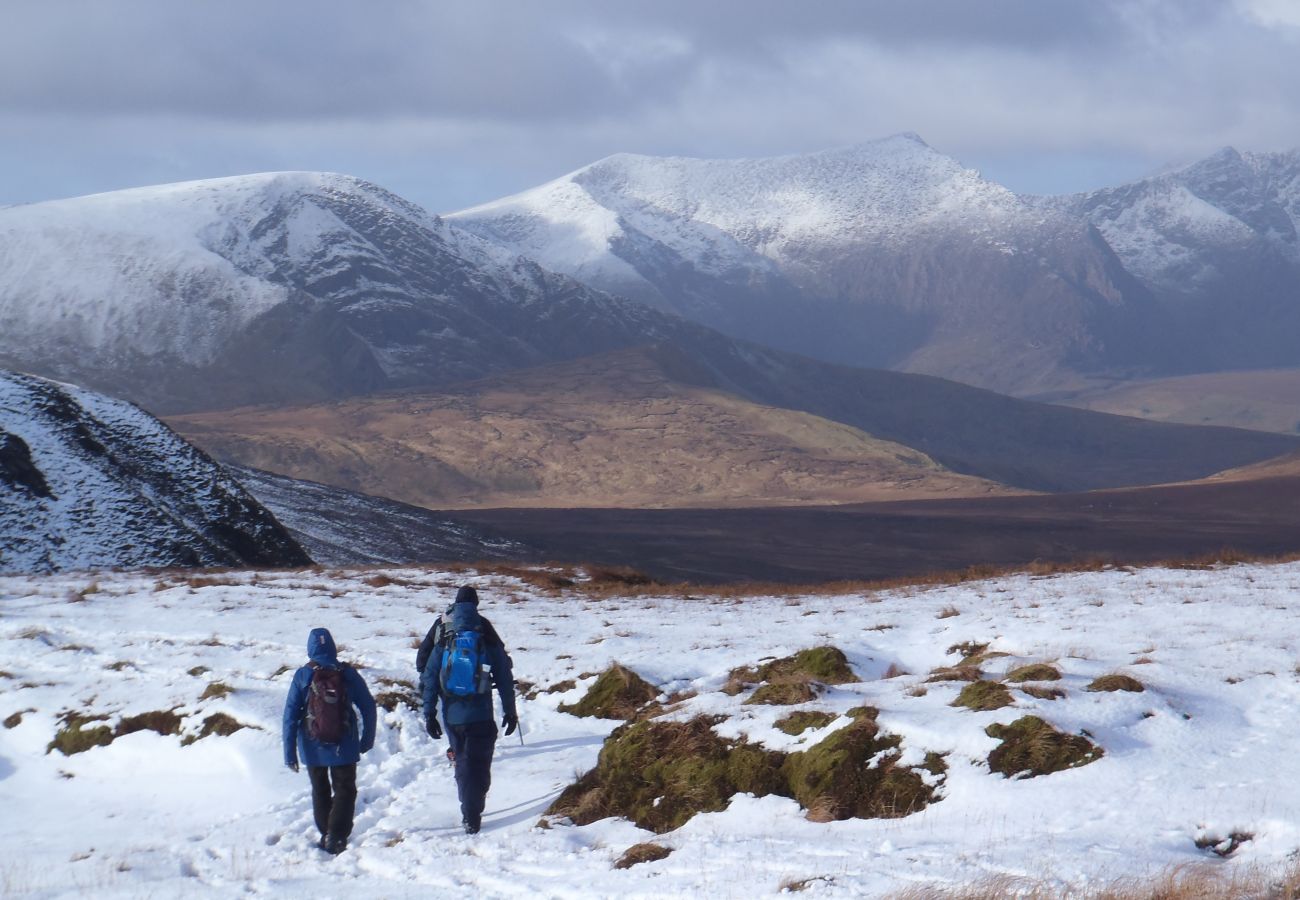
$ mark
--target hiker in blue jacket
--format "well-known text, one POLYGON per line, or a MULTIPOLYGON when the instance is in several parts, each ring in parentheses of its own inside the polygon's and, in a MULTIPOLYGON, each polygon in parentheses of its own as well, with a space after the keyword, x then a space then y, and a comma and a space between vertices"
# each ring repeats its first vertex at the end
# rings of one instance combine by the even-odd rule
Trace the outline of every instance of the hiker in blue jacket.
POLYGON ((317 628, 310 631, 307 648, 309 663, 296 670, 283 711, 282 741, 285 765, 297 773, 300 760, 307 768, 311 784, 315 823, 320 834, 319 848, 336 855, 345 849, 352 830, 356 795, 356 767, 361 754, 373 749, 376 733, 376 705, 364 680, 351 666, 339 662, 335 643, 328 629, 317 628), (362 724, 358 729, 357 710, 362 724))
POLYGON ((454 765, 464 830, 468 834, 478 833, 491 779, 490 770, 497 735, 490 684, 494 683, 501 700, 503 712, 502 724, 506 735, 513 734, 518 725, 511 660, 502 642, 488 621, 478 614, 478 594, 472 586, 462 586, 454 602, 433 627, 421 648, 423 704, 427 733, 436 740, 444 734, 438 715, 439 699, 454 765), (466 647, 475 658, 474 688, 468 693, 459 693, 446 665, 448 654, 458 652, 456 647, 466 647))

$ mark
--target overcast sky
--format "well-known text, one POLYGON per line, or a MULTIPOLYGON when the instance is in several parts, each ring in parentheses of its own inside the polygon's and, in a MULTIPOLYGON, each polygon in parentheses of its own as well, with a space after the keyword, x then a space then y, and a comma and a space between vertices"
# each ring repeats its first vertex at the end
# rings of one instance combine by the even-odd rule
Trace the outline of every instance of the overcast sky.
POLYGON ((283 169, 336 170, 368 178, 440 213, 515 192, 617 151, 723 157, 777 155, 858 143, 905 130, 1016 190, 1054 194, 1118 183, 1220 148, 1279 150, 1300 147, 1300 0, 519 0, 218 0, 4 0, 0 26, 0 205, 153 183, 283 169))

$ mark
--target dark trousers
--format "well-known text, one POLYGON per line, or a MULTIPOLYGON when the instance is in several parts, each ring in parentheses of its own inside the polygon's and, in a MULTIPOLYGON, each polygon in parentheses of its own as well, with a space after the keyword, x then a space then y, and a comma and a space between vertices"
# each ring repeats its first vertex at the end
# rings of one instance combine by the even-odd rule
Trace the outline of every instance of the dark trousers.
POLYGON ((316 825, 321 835, 345 839, 349 837, 352 831, 356 797, 356 764, 336 766, 307 766, 312 789, 313 811, 316 825))
POLYGON ((461 725, 449 726, 446 730, 451 749, 455 756, 455 774, 463 821, 474 826, 479 826, 491 780, 490 770, 497 734, 496 725, 492 720, 488 720, 461 725))

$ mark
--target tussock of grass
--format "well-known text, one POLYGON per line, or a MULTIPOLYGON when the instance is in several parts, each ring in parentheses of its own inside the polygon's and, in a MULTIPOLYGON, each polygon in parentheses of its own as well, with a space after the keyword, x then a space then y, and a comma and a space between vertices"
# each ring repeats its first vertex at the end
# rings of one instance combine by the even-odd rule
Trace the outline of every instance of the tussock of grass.
POLYGON ((188 670, 187 674, 194 677, 199 677, 211 670, 208 667, 203 665, 197 665, 188 670))
POLYGON ((228 685, 222 682, 210 682, 200 696, 200 701, 211 699, 220 699, 232 694, 236 691, 228 685))
POLYGON ((196 735, 189 735, 182 740, 182 746, 186 746, 211 735, 229 736, 245 728, 255 728, 255 726, 242 724, 227 714, 218 712, 207 716, 204 720, 200 732, 196 735))
POLYGON ((629 847, 620 858, 614 864, 614 869, 626 869, 638 864, 660 860, 665 858, 671 854, 672 850, 662 845, 651 842, 642 842, 629 847))
POLYGON ((1002 708, 1013 705, 1013 698, 1009 690, 1001 683, 990 681, 976 681, 965 686, 951 705, 964 707, 977 711, 988 711, 1002 708))
POLYGON ((413 690, 390 690, 379 692, 374 698, 377 706, 389 712, 395 711, 400 705, 415 711, 421 711, 423 699, 413 690))
POLYGON ((581 700, 574 704, 560 704, 558 708, 560 712, 582 717, 594 717, 629 721, 636 717, 639 711, 658 696, 658 689, 641 678, 633 671, 615 662, 599 676, 581 700))
POLYGON ((958 666, 940 667, 932 670, 929 678, 927 678, 927 683, 935 683, 959 681, 972 682, 977 682, 982 679, 983 673, 978 665, 971 665, 963 664, 958 666))
POLYGON ((837 718, 834 714, 822 711, 802 710, 789 713, 776 721, 774 727, 790 736, 796 736, 807 730, 823 728, 837 718))
MULTIPOLYGON (((659 834, 679 827, 697 813, 724 810, 735 794, 775 795, 794 798, 816 822, 859 817, 899 817, 921 809, 935 798, 920 773, 898 764, 900 738, 880 732, 872 709, 863 708, 852 723, 804 751, 788 754, 738 740, 721 738, 713 729, 719 718, 699 717, 686 722, 647 720, 620 726, 606 740, 595 767, 564 791, 548 811, 548 815, 567 817, 576 824, 586 824, 611 816, 621 816, 659 834)), ((932 753, 927 759, 927 770, 940 777, 946 770, 941 758, 932 753)))
POLYGON ((858 681, 841 650, 832 646, 822 646, 802 650, 791 656, 773 660, 758 667, 748 666, 732 670, 722 691, 733 696, 740 693, 751 684, 763 683, 746 702, 752 704, 791 705, 812 700, 817 697, 821 685, 852 683, 858 681))
POLYGON ((12 729, 17 727, 21 724, 25 713, 35 712, 35 709, 27 709, 15 712, 5 718, 2 723, 5 729, 12 729))
POLYGON ((159 711, 147 712, 121 719, 115 729, 115 737, 120 737, 137 732, 146 730, 153 731, 160 735, 175 735, 180 733, 183 716, 179 716, 173 711, 159 711))
POLYGON ((1020 683, 1034 681, 1051 681, 1060 680, 1061 676, 1060 671, 1050 664, 1042 663, 1037 663, 1018 667, 1009 671, 1005 677, 1005 681, 1013 683, 1020 683))
POLYGON ((1095 678, 1084 690, 1094 692, 1113 692, 1120 691, 1140 693, 1145 690, 1144 685, 1139 681, 1131 676, 1121 673, 1112 673, 1095 678))
POLYGON ((986 734, 1001 741, 1001 745, 990 753, 988 760, 990 770, 1011 777, 1035 777, 1089 764, 1104 756, 1103 750, 1081 735, 1067 735, 1036 716, 1024 716, 1009 725, 994 724, 986 727, 986 734))
POLYGON ((1026 694, 1035 698, 1043 700, 1054 700, 1066 698, 1066 692, 1061 688, 1037 685, 1026 685, 1020 688, 1026 694))
POLYGON ((113 729, 107 725, 97 725, 87 728, 91 723, 104 721, 106 717, 101 715, 87 716, 77 712, 70 711, 63 714, 60 718, 62 726, 47 747, 47 754, 57 749, 66 756, 87 751, 93 748, 110 744, 114 738, 113 729))

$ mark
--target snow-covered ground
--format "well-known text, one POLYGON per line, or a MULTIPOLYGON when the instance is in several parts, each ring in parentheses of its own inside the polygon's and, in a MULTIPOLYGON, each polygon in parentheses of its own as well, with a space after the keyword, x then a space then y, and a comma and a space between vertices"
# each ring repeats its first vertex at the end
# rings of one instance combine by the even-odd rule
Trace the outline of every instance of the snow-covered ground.
POLYGON ((818 894, 878 896, 912 885, 952 886, 1007 872, 1080 885, 1199 860, 1228 867, 1281 862, 1300 845, 1300 675, 1300 563, 1201 570, 1118 570, 840 595, 594 598, 578 593, 551 595, 499 575, 465 576, 425 569, 185 574, 129 573, 0 578, 0 894, 7 896, 410 896, 764 896, 801 881, 818 894), (948 772, 939 802, 904 819, 813 823, 791 799, 738 796, 724 812, 698 815, 679 830, 657 837, 619 820, 538 829, 538 819, 561 789, 592 764, 614 722, 571 717, 555 708, 581 696, 591 674, 618 660, 667 691, 698 691, 676 717, 718 711, 732 716, 718 729, 780 748, 804 747, 827 732, 791 739, 771 726, 789 708, 748 705, 719 692, 731 668, 828 642, 845 652, 862 681, 830 689, 811 706, 839 712, 865 703, 879 708, 882 727, 901 736, 906 757, 946 752, 948 772), (512 650, 518 678, 543 686, 578 677, 578 688, 522 702, 524 741, 500 740, 483 834, 462 836, 452 777, 441 751, 406 708, 381 714, 379 740, 359 769, 359 806, 352 848, 336 859, 315 850, 306 777, 282 768, 278 730, 283 698, 311 627, 326 625, 378 694, 384 679, 413 679, 413 643, 462 581, 478 585, 487 614, 512 650), (1034 713, 1069 733, 1087 729, 1106 754, 1091 765, 1032 779, 1009 780, 988 771, 986 726, 1034 713), (925 683, 931 669, 956 662, 948 647, 968 640, 1011 654, 984 665, 992 676, 1028 661, 1050 661, 1063 672, 1064 699, 1039 700, 1014 687, 1015 707, 981 713, 950 706, 962 683, 925 683), (181 736, 138 732, 72 757, 45 750, 66 710, 119 719, 161 709, 183 715, 181 736), (674 850, 668 858, 617 871, 611 866, 629 845, 652 839, 674 850), (1255 836, 1226 862, 1195 848, 1195 839, 1235 831, 1255 836), (1094 676, 1123 671, 1145 683, 1144 693, 1085 692, 1094 676), (184 744, 217 711, 253 727, 184 744))

